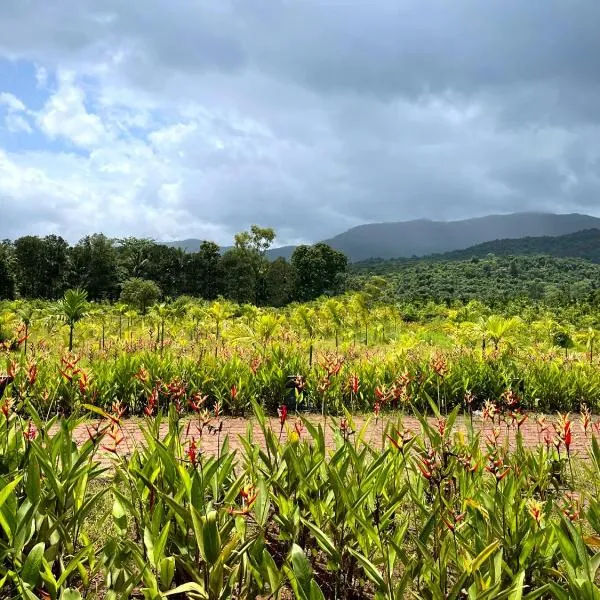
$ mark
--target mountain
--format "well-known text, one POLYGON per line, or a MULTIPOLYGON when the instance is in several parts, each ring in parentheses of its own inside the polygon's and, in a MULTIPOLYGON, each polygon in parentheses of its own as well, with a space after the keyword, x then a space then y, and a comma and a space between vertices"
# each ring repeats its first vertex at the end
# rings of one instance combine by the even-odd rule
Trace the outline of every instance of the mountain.
POLYGON ((600 218, 577 214, 516 213, 507 215, 493 215, 484 217, 448 222, 425 220, 361 225, 325 241, 335 248, 344 252, 354 262, 371 258, 391 258, 429 255, 463 249, 485 242, 508 238, 519 238, 539 236, 558 236, 588 229, 600 228, 600 218))
POLYGON ((579 258, 600 264, 600 229, 590 229, 559 236, 553 236, 527 237, 518 239, 505 239, 488 242, 472 246, 463 250, 457 250, 441 254, 433 255, 426 258, 448 261, 461 260, 472 258, 485 258, 490 255, 501 256, 511 256, 544 255, 559 258, 579 258))
MULTIPOLYGON (((579 214, 516 213, 505 215, 497 215, 454 221, 415 220, 411 221, 367 224, 352 228, 330 239, 324 241, 347 255, 352 262, 376 258, 384 259, 427 255, 465 249, 476 244, 509 238, 520 238, 544 236, 559 236, 585 230, 600 229, 600 218, 579 214)), ((200 240, 191 240, 171 242, 167 245, 193 250, 199 248, 200 240)), ((280 256, 289 257, 294 249, 293 245, 269 250, 269 257, 274 258, 280 256)))

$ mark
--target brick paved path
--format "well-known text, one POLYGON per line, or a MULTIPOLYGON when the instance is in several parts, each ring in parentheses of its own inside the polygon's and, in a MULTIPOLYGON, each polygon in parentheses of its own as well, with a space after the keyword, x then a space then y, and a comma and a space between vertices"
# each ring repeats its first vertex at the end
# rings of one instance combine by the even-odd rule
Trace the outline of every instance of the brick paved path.
MULTIPOLYGON (((215 434, 209 434, 205 428, 200 444, 202 452, 216 455, 218 445, 228 434, 230 448, 242 450, 242 445, 238 437, 247 435, 248 423, 252 425, 254 440, 264 446, 264 438, 259 426, 254 419, 225 417, 217 421, 213 420, 212 424, 216 425, 222 421, 222 430, 219 437, 215 434)), ((144 445, 144 438, 140 428, 140 421, 136 419, 124 419, 121 425, 125 440, 118 447, 121 454, 127 455, 138 445, 144 445)), ((573 456, 585 457, 591 440, 591 431, 585 436, 578 415, 572 415, 573 440, 571 450, 573 456)), ((368 424, 363 438, 374 446, 379 446, 382 442, 382 435, 389 421, 395 426, 398 422, 399 416, 384 416, 377 423, 373 417, 368 424)), ((544 436, 534 418, 530 417, 521 427, 525 445, 531 448, 544 443, 544 436)), ((331 448, 334 444, 334 428, 340 427, 340 418, 329 417, 326 422, 326 444, 331 448)), ((198 429, 194 419, 186 420, 183 429, 183 438, 187 441, 194 437, 198 440, 198 429)), ((488 422, 484 424, 480 417, 474 417, 474 428, 482 433, 482 444, 492 432, 492 425, 488 422)), ((420 424, 416 418, 405 415, 402 419, 404 427, 416 433, 420 432, 420 424)), ((510 445, 514 444, 515 434, 514 428, 509 430, 503 423, 500 427, 500 440, 504 443, 508 437, 510 445)), ((86 426, 82 425, 76 429, 74 437, 77 443, 82 443, 89 438, 86 426)), ((288 420, 281 439, 287 439, 287 429, 292 430, 298 419, 292 415, 288 420)), ((365 416, 358 416, 353 419, 355 431, 360 431, 366 422, 365 416)), ((466 424, 464 417, 458 417, 453 431, 465 431, 466 424)), ((273 430, 277 435, 281 429, 278 418, 271 418, 270 423, 273 430)), ((323 418, 317 414, 308 417, 311 423, 324 425, 323 418)), ((554 436, 552 424, 556 418, 547 416, 547 425, 549 434, 554 436)), ((166 434, 168 426, 164 422, 161 427, 161 436, 166 434)), ((106 445, 111 441, 106 437, 106 445)))

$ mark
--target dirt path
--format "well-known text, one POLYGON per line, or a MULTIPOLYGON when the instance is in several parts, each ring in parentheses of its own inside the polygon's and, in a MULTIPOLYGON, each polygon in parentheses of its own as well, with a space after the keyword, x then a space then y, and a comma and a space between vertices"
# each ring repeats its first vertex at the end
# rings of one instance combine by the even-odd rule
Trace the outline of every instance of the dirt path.
MULTIPOLYGON (((253 419, 225 417, 218 421, 213 420, 212 425, 216 426, 222 422, 222 428, 220 434, 210 433, 206 429, 200 438, 195 420, 186 420, 182 437, 187 442, 193 437, 198 441, 201 451, 206 454, 216 455, 219 442, 229 435, 230 448, 241 450, 240 436, 247 437, 248 425, 252 425, 253 439, 264 446, 264 438, 257 422, 253 419)), ((137 446, 145 444, 139 419, 124 419, 121 426, 124 439, 118 446, 119 454, 127 455, 137 446)), ((573 456, 586 457, 592 436, 591 429, 585 436, 579 415, 572 415, 572 442, 571 451, 573 456)), ((396 425, 400 416, 386 416, 376 421, 372 417, 367 425, 363 438, 375 447, 382 443, 382 435, 389 421, 396 425)), ((543 443, 546 435, 531 415, 521 427, 525 445, 531 448, 543 443)), ((325 430, 327 447, 334 447, 334 429, 340 429, 341 418, 327 418, 325 430)), ((482 443, 492 433, 492 423, 483 423, 481 417, 473 419, 475 429, 483 432, 482 443)), ((500 424, 500 442, 514 443, 515 433, 514 428, 508 429, 506 425, 500 424)), ((403 416, 403 427, 416 433, 420 431, 420 424, 415 417, 403 416)), ((89 438, 87 426, 81 425, 75 431, 74 438, 79 445, 89 438)), ((282 434, 283 441, 300 420, 290 415, 282 434)), ((365 416, 355 416, 353 421, 356 432, 362 429, 367 420, 365 416)), ((555 437, 553 425, 556 417, 547 417, 547 431, 551 438, 555 437)), ((459 417, 455 426, 455 431, 466 431, 465 418, 459 417)), ((280 422, 276 417, 269 420, 274 432, 278 435, 280 430, 280 422)), ((311 414, 308 418, 315 425, 324 423, 323 417, 311 414)), ((161 436, 166 434, 168 426, 164 423, 161 427, 161 436)), ((110 447, 111 441, 107 436, 103 444, 110 447)), ((357 433, 350 434, 350 441, 354 440, 357 433)), ((102 454, 108 456, 107 451, 101 450, 102 454)), ((301 435, 308 435, 304 430, 301 435)))

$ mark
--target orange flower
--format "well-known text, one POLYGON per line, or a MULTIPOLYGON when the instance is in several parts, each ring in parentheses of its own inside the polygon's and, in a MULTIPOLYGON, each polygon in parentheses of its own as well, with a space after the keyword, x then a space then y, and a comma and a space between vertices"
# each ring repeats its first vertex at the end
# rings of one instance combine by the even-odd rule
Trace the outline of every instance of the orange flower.
POLYGON ((30 441, 34 440, 37 436, 37 430, 30 420, 28 423, 26 430, 23 431, 23 435, 26 440, 30 441))
POLYGON ((538 526, 540 525, 542 516, 543 508, 543 504, 539 501, 532 498, 527 501, 527 506, 529 513, 536 522, 538 526))

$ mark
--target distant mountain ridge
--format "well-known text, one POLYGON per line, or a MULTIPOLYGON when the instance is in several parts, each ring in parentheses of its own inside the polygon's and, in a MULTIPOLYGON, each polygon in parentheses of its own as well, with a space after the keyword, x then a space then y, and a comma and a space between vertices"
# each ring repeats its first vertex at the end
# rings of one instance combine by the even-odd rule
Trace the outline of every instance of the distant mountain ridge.
POLYGON ((600 229, 590 229, 560 236, 544 236, 496 240, 475 245, 465 249, 416 257, 406 257, 391 259, 368 259, 354 263, 354 268, 358 271, 392 271, 396 268, 402 268, 407 264, 428 263, 443 263, 467 261, 474 259, 487 260, 491 257, 507 258, 514 257, 550 257, 558 259, 578 259, 592 263, 600 264, 600 229))
MULTIPOLYGON (((366 224, 355 227, 324 241, 336 249, 345 253, 353 263, 375 258, 386 259, 439 254, 463 250, 479 244, 492 243, 499 240, 562 236, 586 230, 600 230, 600 218, 575 213, 569 214, 537 213, 530 212, 488 216, 454 221, 436 221, 423 219, 410 221, 366 224)), ((197 250, 201 241, 191 239, 178 242, 169 242, 169 246, 181 247, 188 251, 197 250)), ((269 257, 274 258, 279 256, 290 257, 294 249, 293 245, 269 250, 269 257)))
POLYGON ((484 258, 490 255, 501 256, 514 256, 545 255, 557 258, 579 258, 600 264, 600 229, 589 229, 559 236, 544 236, 497 240, 472 246, 463 250, 457 250, 441 254, 434 254, 424 258, 444 260, 465 260, 471 258, 484 258))

